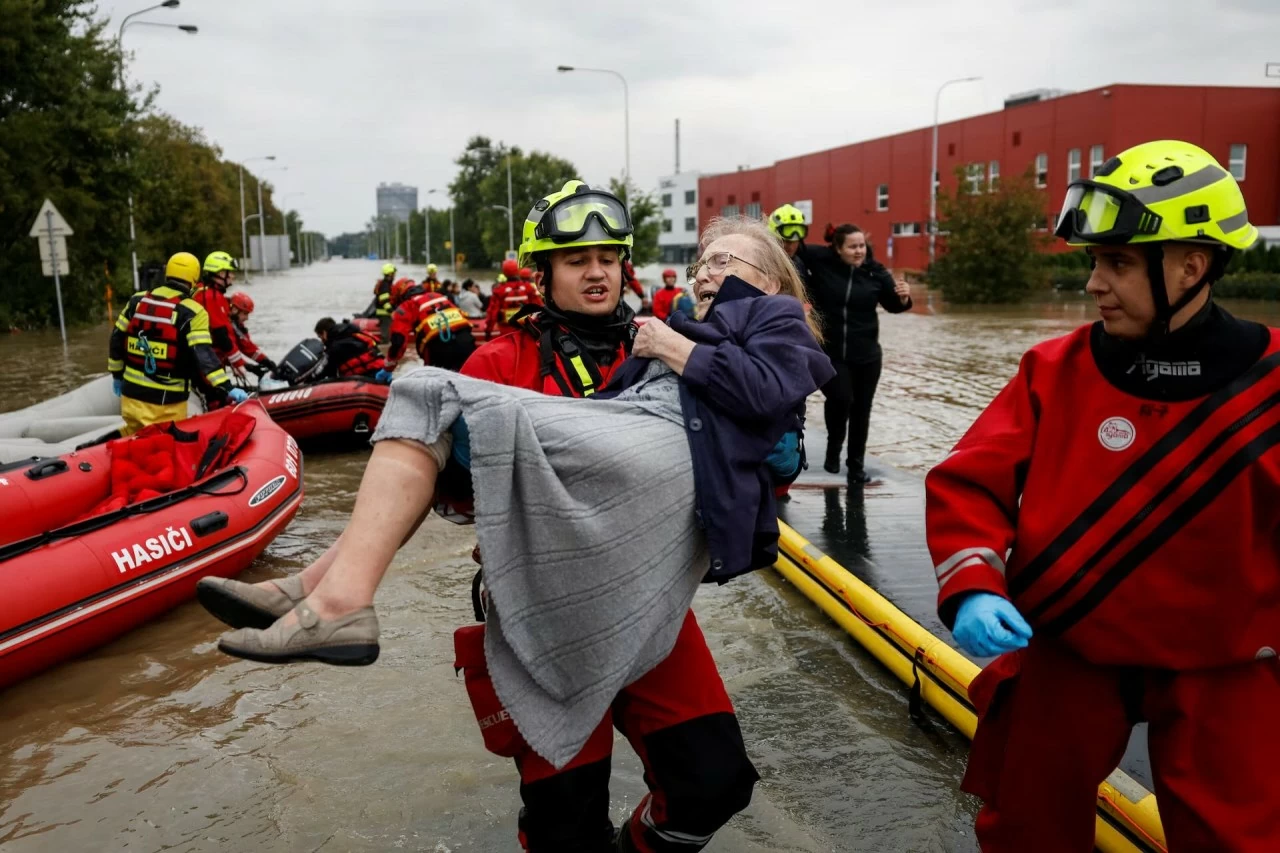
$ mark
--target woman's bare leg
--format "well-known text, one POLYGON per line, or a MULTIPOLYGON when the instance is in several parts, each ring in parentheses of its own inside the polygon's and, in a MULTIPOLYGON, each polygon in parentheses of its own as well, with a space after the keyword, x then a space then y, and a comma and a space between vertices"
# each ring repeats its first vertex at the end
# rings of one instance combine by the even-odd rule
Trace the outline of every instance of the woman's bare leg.
MULTIPOLYGON (((420 444, 403 440, 385 440, 376 444, 364 474, 350 521, 337 542, 320 558, 305 570, 304 587, 309 587, 307 602, 321 619, 331 619, 371 605, 375 591, 401 544, 409 538, 429 512, 439 468, 435 457, 420 444)), ((292 621, 297 618, 292 612, 283 619, 292 621)))
MULTIPOLYGON (((304 595, 310 595, 324 577, 333 563, 341 547, 342 534, 338 539, 318 558, 302 570, 297 576, 301 579, 304 595)), ((429 505, 420 515, 406 535, 401 543, 401 547, 409 541, 430 513, 431 508, 429 505)), ((279 589, 274 580, 265 580, 254 585, 259 587, 274 586, 279 589)))

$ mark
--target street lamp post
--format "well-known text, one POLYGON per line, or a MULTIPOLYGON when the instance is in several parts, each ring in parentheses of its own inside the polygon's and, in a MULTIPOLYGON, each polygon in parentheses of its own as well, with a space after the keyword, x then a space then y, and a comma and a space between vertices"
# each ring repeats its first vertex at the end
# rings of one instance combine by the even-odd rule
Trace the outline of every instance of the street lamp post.
MULTIPOLYGON (((260 176, 257 181, 257 194, 258 210, 261 215, 259 218, 260 238, 260 250, 261 256, 260 271, 264 276, 267 272, 266 263, 265 234, 265 211, 263 206, 262 189, 262 180, 260 176)), ((263 169, 264 172, 274 170, 285 171, 289 170, 287 166, 281 166, 274 169, 263 169)))
MULTIPOLYGON (((133 21, 137 16, 162 8, 178 8, 181 0, 165 0, 165 2, 145 8, 127 15, 122 21, 118 30, 117 42, 118 64, 118 79, 121 92, 125 93, 124 68, 124 59, 122 43, 123 35, 129 25, 148 25, 175 28, 193 35, 198 32, 198 27, 191 25, 178 25, 155 22, 133 21)), ((140 289, 136 244, 136 234, 132 188, 130 188, 127 198, 132 271, 134 290, 140 289)))
MULTIPOLYGON (((295 217, 295 233, 296 255, 299 266, 303 266, 303 248, 301 240, 300 221, 300 214, 295 217)), ((281 195, 280 200, 282 206, 286 200, 306 195, 306 192, 292 192, 281 195)), ((285 228, 287 234, 287 213, 285 228)))
MULTIPOLYGON (((431 209, 429 205, 429 198, 428 203, 425 209, 424 217, 425 227, 425 264, 429 266, 431 262, 430 257, 430 217, 431 209)), ((437 192, 437 189, 428 189, 425 194, 428 198, 432 194, 437 192)))
POLYGON ((932 166, 929 178, 930 196, 929 234, 928 251, 929 262, 931 266, 935 260, 937 224, 937 192, 939 180, 938 171, 938 147, 940 98, 944 89, 953 84, 978 81, 983 78, 977 76, 952 79, 945 82, 938 88, 935 98, 935 106, 932 136, 932 166))
POLYGON ((259 161, 275 161, 275 155, 247 158, 239 163, 239 183, 240 205, 242 224, 242 257, 245 261, 246 284, 249 280, 248 273, 248 261, 249 255, 247 241, 247 229, 246 224, 248 220, 245 214, 245 205, 244 184, 243 180, 245 163, 259 161))
POLYGON ((457 262, 457 247, 454 235, 454 207, 452 203, 449 209, 450 235, 450 264, 453 279, 458 279, 457 262))
POLYGON ((627 82, 621 73, 608 69, 587 68, 564 65, 558 65, 556 71, 564 73, 577 71, 608 74, 616 77, 622 83, 624 95, 624 133, 625 155, 624 190, 624 203, 627 195, 626 189, 630 178, 630 144, 629 121, 629 90, 627 82))
MULTIPOLYGON (((508 215, 509 251, 514 251, 514 224, 512 212, 513 206, 512 176, 510 151, 508 150, 503 152, 506 163, 508 204, 504 207, 500 205, 492 205, 492 207, 507 210, 508 215)), ((478 147, 469 150, 491 152, 495 150, 490 147, 478 147)))

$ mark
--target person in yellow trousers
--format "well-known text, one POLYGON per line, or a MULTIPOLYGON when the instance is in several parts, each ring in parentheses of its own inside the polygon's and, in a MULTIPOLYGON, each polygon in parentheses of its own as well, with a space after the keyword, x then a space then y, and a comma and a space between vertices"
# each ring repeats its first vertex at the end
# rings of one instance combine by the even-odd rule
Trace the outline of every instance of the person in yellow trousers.
POLYGON ((212 345, 208 312, 190 296, 202 269, 196 256, 181 251, 170 258, 166 266, 164 283, 150 290, 134 294, 119 315, 110 338, 108 368, 113 377, 113 391, 121 400, 121 413, 126 425, 120 432, 127 436, 150 424, 186 419, 191 382, 201 380, 201 391, 214 399, 242 402, 248 393, 232 386, 212 345))

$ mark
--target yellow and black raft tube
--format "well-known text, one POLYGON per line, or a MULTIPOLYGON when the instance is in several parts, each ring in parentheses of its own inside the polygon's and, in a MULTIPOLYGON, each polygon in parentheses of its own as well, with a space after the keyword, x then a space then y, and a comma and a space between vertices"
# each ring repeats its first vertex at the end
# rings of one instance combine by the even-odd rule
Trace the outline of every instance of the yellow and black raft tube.
MULTIPOLYGON (((976 714, 968 696, 968 685, 981 669, 940 640, 781 521, 780 554, 775 569, 832 618, 859 643, 912 689, 913 698, 918 696, 971 740, 977 726, 976 714)), ((1155 796, 1118 768, 1098 789, 1096 847, 1106 853, 1168 853, 1157 810, 1155 796)))

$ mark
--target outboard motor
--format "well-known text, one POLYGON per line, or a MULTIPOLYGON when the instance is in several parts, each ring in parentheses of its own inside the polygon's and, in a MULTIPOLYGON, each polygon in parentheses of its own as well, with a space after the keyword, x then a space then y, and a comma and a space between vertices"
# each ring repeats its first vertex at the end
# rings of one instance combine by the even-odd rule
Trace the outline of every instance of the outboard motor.
POLYGON ((300 342, 279 362, 275 370, 261 378, 258 390, 265 391, 273 391, 304 384, 315 379, 323 369, 327 360, 323 342, 313 337, 300 342))

